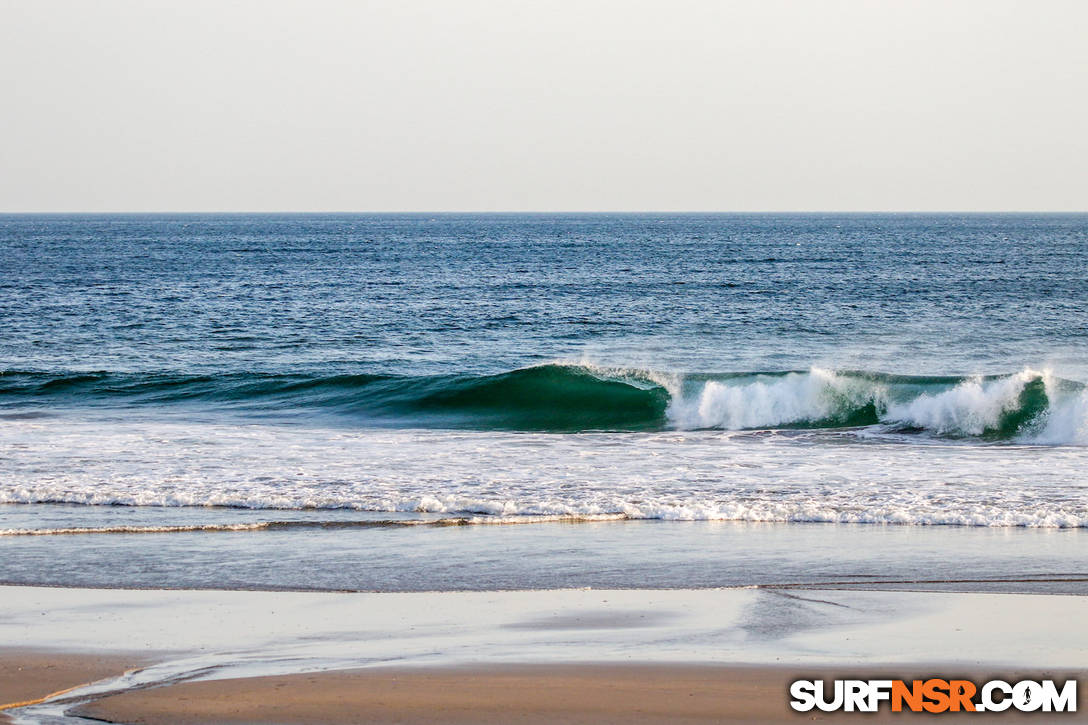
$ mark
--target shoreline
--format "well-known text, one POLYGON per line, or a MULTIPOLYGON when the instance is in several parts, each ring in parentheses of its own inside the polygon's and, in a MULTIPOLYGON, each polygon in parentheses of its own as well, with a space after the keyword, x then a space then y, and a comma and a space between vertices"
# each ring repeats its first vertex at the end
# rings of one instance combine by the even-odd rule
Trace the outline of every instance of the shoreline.
POLYGON ((1082 666, 1082 651, 1088 651, 1088 631, 1055 631, 1054 621, 1081 621, 1088 613, 1088 597, 1066 594, 764 587, 685 589, 595 589, 589 588, 424 592, 352 592, 166 589, 121 589, 0 586, 0 640, 25 651, 97 653, 213 653, 231 650, 255 652, 279 648, 324 667, 419 663, 623 660, 705 663, 851 662, 872 663, 885 658, 885 644, 896 641, 895 661, 1036 666, 1082 666))
MULTIPOLYGON (((504 722, 489 715, 520 703, 525 722, 631 722, 628 702, 645 703, 636 720, 653 722, 654 692, 669 703, 659 722, 703 722, 741 695, 728 683, 739 677, 762 694, 753 699, 785 708, 785 676, 816 672, 866 677, 876 672, 915 673, 925 676, 1062 672, 1082 667, 1088 632, 1054 623, 1083 621, 1088 609, 1085 597, 1030 594, 744 589, 692 590, 561 590, 372 594, 228 591, 122 590, 4 587, 0 605, 0 641, 19 644, 19 649, 0 650, 10 684, 26 700, 89 681, 77 665, 100 658, 107 665, 93 684, 14 712, 26 724, 61 717, 73 707, 96 707, 94 717, 136 722, 175 722, 198 701, 240 713, 236 722, 358 721, 360 707, 375 708, 382 702, 419 724, 444 707, 467 713, 462 722, 504 722), (17 667, 30 656, 71 675, 53 687, 35 682, 32 689, 17 667), (390 677, 410 682, 411 698, 402 701, 390 677), (278 703, 284 719, 266 718, 265 703, 278 703), (617 694, 603 712, 594 704, 606 690, 617 694), (532 700, 545 684, 559 695, 532 700), (569 711, 557 712, 551 700, 571 703, 569 711), (517 684, 501 680, 523 673, 517 684), (438 681, 441 698, 428 687, 438 681), (135 660, 144 664, 126 673, 135 660)), ((738 713, 736 720, 795 718, 780 709, 738 713)), ((230 716, 207 712, 213 720, 231 722, 230 716)))
POLYGON ((105 679, 117 677, 151 662, 146 656, 113 652, 98 654, 0 648, 0 723, 10 723, 10 711, 60 697, 72 691, 105 679))
POLYGON ((117 533, 76 535, 0 536, 0 581, 12 585, 134 589, 360 592, 529 591, 565 588, 626 589, 710 589, 751 586, 827 589, 1029 592, 1088 594, 1088 575, 1081 555, 1088 542, 1088 529, 1022 529, 982 527, 682 521, 535 522, 531 525, 491 526, 374 525, 372 517, 354 512, 287 512, 288 526, 252 530, 267 518, 264 511, 186 508, 173 509, 46 505, 0 506, 0 530, 66 530, 86 525, 117 533), (165 530, 157 533, 125 533, 149 528, 165 530), (503 558, 492 555, 497 548, 507 552, 503 558))
POLYGON ((358 588, 337 588, 277 587, 258 585, 249 587, 229 586, 216 586, 124 585, 72 585, 56 583, 28 583, 0 580, 0 591, 8 588, 100 591, 109 592, 179 592, 299 594, 418 595, 464 594, 469 595, 488 593, 506 594, 548 592, 604 591, 627 592, 660 592, 679 591, 702 592, 722 591, 817 592, 863 592, 955 594, 1088 597, 1088 592, 1080 591, 990 588, 993 586, 1023 584, 1041 585, 1052 584, 1088 584, 1088 576, 1040 575, 1033 577, 1019 577, 972 579, 899 579, 870 582, 847 579, 796 583, 771 583, 676 587, 658 586, 613 586, 603 587, 581 586, 540 588, 528 587, 393 590, 358 588), (970 585, 957 589, 956 585, 970 585))

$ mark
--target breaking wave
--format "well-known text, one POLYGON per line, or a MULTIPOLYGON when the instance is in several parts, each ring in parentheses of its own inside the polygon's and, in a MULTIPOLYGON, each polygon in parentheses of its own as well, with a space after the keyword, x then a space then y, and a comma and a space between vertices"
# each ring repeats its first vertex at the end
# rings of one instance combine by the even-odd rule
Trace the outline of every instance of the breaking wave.
POLYGON ((250 374, 199 376, 99 372, 70 374, 12 371, 0 373, 0 406, 25 413, 60 406, 209 406, 249 413, 341 417, 363 425, 406 427, 559 432, 689 430, 827 429, 878 426, 890 431, 947 437, 1059 444, 1088 444, 1088 391, 1083 384, 1029 369, 1001 376, 905 376, 863 371, 836 371, 814 368, 807 371, 679 374, 630 369, 607 369, 584 365, 548 364, 491 375, 402 376, 388 375, 321 376, 250 374))

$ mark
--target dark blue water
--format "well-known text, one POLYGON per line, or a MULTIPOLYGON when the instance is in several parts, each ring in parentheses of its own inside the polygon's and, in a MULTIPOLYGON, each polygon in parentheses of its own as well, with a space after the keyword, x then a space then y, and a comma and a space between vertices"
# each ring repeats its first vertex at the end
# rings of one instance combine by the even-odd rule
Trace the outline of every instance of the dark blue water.
POLYGON ((498 373, 541 362, 590 356, 596 362, 689 371, 800 370, 818 362, 899 373, 958 374, 1008 372, 1032 361, 1083 369, 1088 332, 1088 215, 380 215, 0 216, 0 323, 4 332, 0 355, 6 369, 37 371, 93 370, 216 374, 225 372, 438 374, 498 373))

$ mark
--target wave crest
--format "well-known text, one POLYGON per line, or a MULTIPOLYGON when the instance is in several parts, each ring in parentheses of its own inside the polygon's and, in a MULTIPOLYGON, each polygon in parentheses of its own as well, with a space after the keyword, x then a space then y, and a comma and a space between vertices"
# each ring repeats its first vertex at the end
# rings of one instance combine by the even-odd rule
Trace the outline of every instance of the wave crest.
POLYGON ((336 416, 376 426, 563 432, 602 430, 637 431, 710 429, 743 430, 782 428, 825 429, 878 426, 899 433, 920 432, 936 436, 1060 444, 1088 444, 1088 393, 1084 385, 1028 368, 1008 375, 956 377, 903 376, 861 371, 834 371, 821 368, 784 372, 670 374, 624 368, 604 369, 585 365, 547 364, 491 375, 400 376, 382 375, 319 376, 251 374, 196 376, 96 373, 51 374, 27 372, 0 372, 0 405, 10 408, 68 406, 213 406, 245 413, 336 416))
POLYGON ((817 368, 805 373, 794 372, 781 375, 756 375, 751 378, 713 379, 702 382, 694 393, 679 392, 672 399, 669 409, 671 421, 680 429, 720 428, 731 430, 789 427, 825 428, 870 425, 878 422, 877 406, 883 404, 884 391, 882 387, 817 368))

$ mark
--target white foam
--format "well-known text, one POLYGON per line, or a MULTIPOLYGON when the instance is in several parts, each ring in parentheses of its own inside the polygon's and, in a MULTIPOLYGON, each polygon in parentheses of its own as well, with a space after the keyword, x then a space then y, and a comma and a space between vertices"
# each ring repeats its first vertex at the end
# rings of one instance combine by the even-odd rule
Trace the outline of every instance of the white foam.
POLYGON ((719 428, 730 430, 769 428, 806 421, 826 420, 847 408, 855 408, 884 399, 883 387, 868 381, 841 376, 827 370, 815 368, 806 373, 792 373, 782 376, 765 376, 742 382, 708 380, 692 400, 674 392, 668 413, 673 424, 682 429, 719 428))
MULTIPOLYGON (((227 506, 257 509, 350 509, 381 512, 419 512, 476 521, 504 521, 521 517, 838 522, 895 524, 1058 527, 1087 527, 1088 448, 1070 446, 988 445, 873 439, 859 442, 853 434, 763 433, 724 432, 602 433, 571 435, 452 431, 354 430, 177 422, 75 420, 60 418, 8 422, 0 428, 0 447, 5 453, 0 502, 55 502, 160 506, 227 506)), ((1086 404, 1083 395, 1069 399, 1067 412, 1051 416, 1042 434, 1076 430, 1086 404)))
POLYGON ((1032 370, 1025 370, 1016 374, 995 380, 985 381, 980 378, 969 379, 949 390, 935 394, 923 394, 908 402, 890 404, 882 417, 885 421, 905 424, 926 429, 938 434, 972 435, 978 436, 999 426, 1002 417, 1018 407, 1021 394, 1028 383, 1046 375, 1032 370))
POLYGON ((177 533, 200 532, 233 531, 248 531, 265 529, 269 527, 268 521, 242 524, 207 524, 164 526, 124 526, 90 527, 32 528, 14 528, 0 529, 0 536, 6 537, 15 536, 78 535, 83 534, 105 534, 120 533, 127 534, 150 533, 177 533))
POLYGON ((1066 444, 1088 446, 1088 389, 1072 394, 1063 396, 1060 391, 1047 390, 1051 402, 1050 409, 1045 416, 1038 432, 1030 438, 1035 442, 1055 445, 1066 444))
POLYGON ((878 380, 816 368, 807 372, 706 381, 686 394, 681 379, 661 379, 671 396, 668 414, 671 425, 680 430, 720 429, 729 430, 771 429, 793 425, 842 419, 849 413, 871 404, 881 423, 923 429, 938 436, 979 436, 1001 427, 1003 417, 1017 410, 1026 386, 1036 380, 1043 381, 1050 404, 1048 412, 1019 434, 1018 443, 1088 445, 1088 392, 1065 393, 1050 372, 1028 369, 997 379, 970 378, 948 389, 931 392, 916 392, 907 384, 898 389, 878 380), (907 390, 913 397, 903 398, 907 390))

